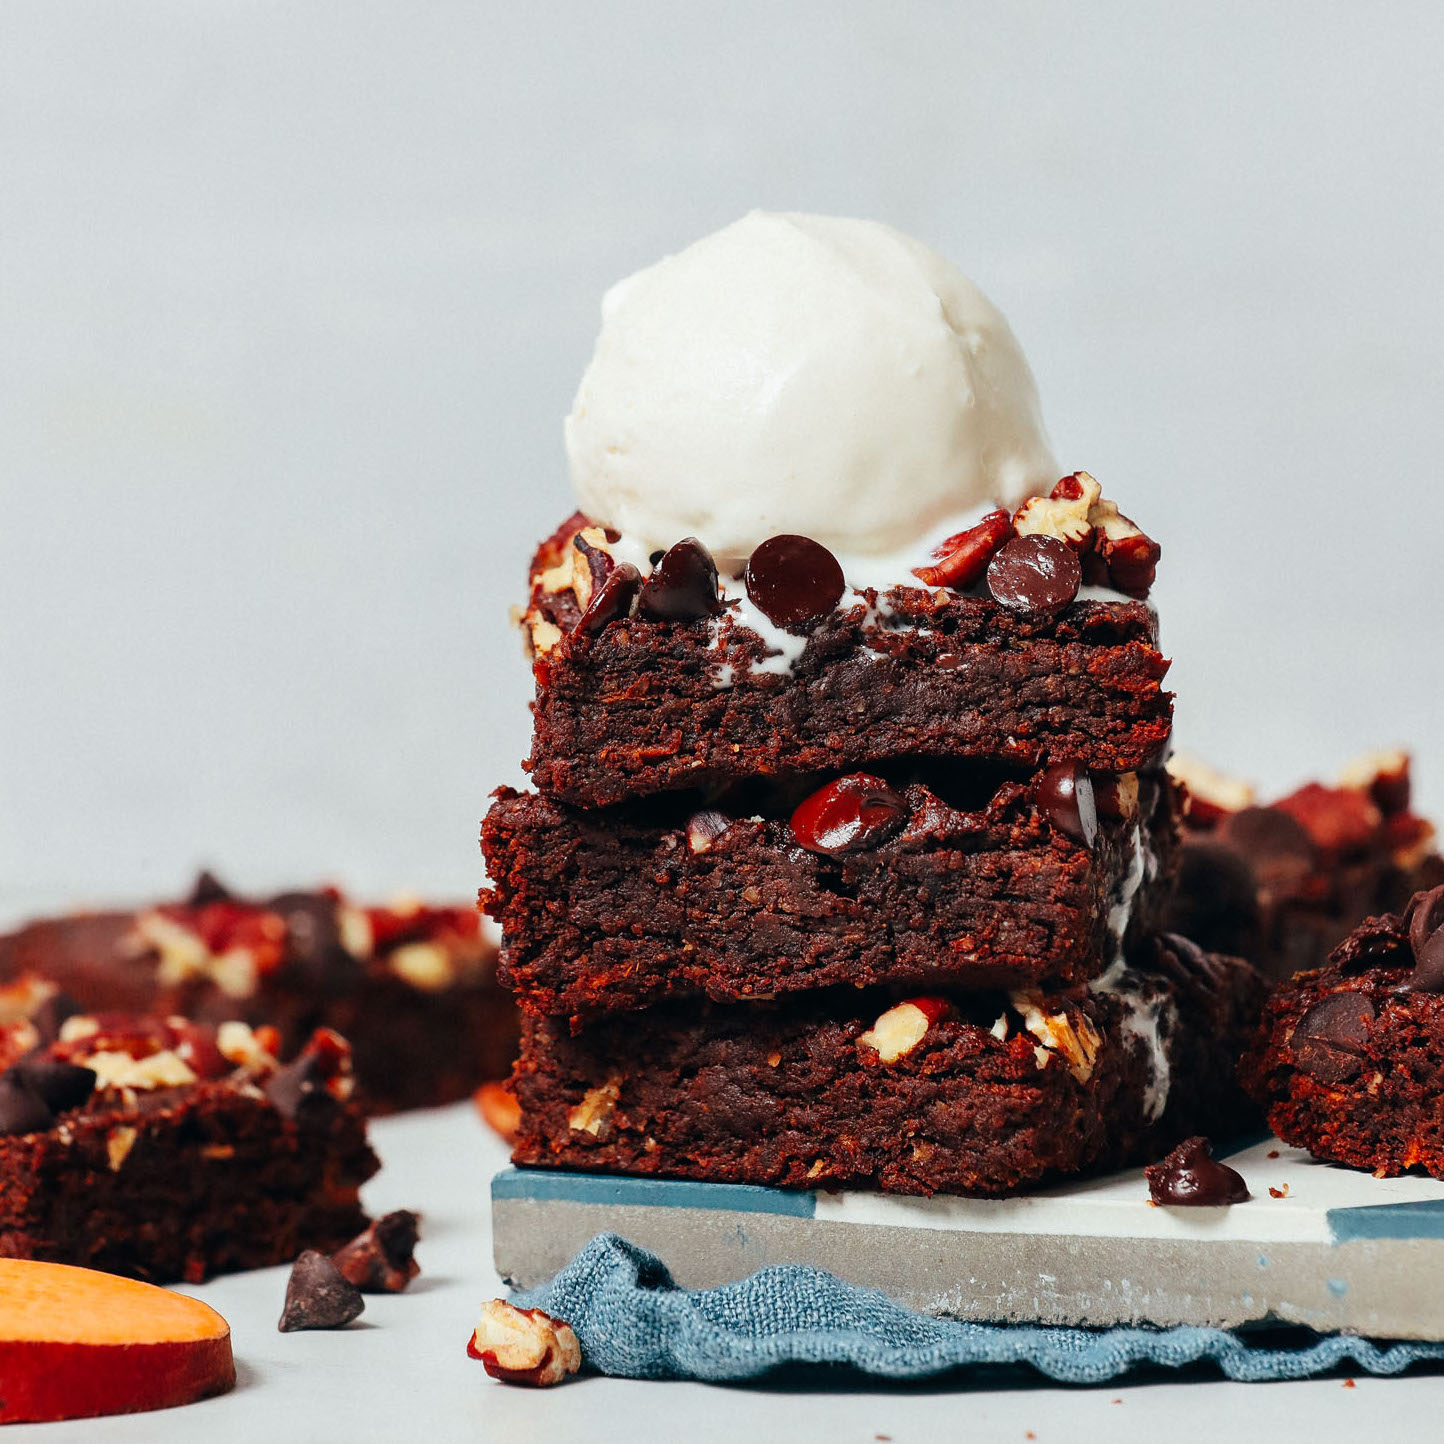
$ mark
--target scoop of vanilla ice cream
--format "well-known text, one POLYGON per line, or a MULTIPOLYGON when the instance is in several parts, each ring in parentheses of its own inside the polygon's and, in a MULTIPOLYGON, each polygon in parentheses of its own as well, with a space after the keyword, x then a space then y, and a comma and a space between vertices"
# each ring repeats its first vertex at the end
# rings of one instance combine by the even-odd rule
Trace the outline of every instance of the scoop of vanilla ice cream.
POLYGON ((1047 444, 1033 375, 1005 318, 959 270, 921 243, 876 222, 791 213, 756 212, 615 285, 603 300, 603 327, 564 429, 572 479, 581 509, 650 551, 694 534, 722 561, 741 560, 769 535, 794 531, 814 538, 844 557, 878 557, 917 544, 954 518, 973 519, 989 501, 1010 504, 1051 487, 1060 473, 1047 444))

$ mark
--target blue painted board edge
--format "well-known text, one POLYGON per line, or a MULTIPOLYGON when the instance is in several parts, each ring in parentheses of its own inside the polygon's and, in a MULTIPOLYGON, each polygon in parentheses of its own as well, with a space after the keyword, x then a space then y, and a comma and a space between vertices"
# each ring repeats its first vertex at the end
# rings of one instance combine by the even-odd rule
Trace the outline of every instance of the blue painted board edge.
POLYGON ((816 1207, 816 1195, 742 1184, 724 1184, 574 1173, 540 1169, 509 1167, 494 1175, 491 1186, 492 1202, 517 1200, 576 1203, 603 1206, 631 1206, 702 1209, 813 1218, 816 1207))
POLYGON ((1444 1199, 1382 1205, 1368 1205, 1328 1210, 1326 1220, 1335 1243, 1366 1239, 1444 1239, 1444 1199))

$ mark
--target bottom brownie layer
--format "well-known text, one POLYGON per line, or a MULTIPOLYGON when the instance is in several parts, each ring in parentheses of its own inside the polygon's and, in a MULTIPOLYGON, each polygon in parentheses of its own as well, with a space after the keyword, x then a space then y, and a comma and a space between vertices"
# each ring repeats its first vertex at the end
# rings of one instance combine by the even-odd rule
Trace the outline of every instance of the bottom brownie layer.
POLYGON ((1418 986, 1406 922, 1395 915, 1367 920, 1336 949, 1327 968, 1296 975, 1270 998, 1259 1032, 1244 1060, 1241 1074, 1245 1087, 1267 1112, 1268 1122, 1280 1137, 1322 1159, 1393 1177, 1415 1166, 1444 1179, 1444 997, 1437 976, 1418 986))
POLYGON ((1257 1118, 1234 1082, 1234 1064, 1258 1016, 1263 985, 1247 963, 1207 956, 1182 940, 1169 938, 1145 971, 1114 970, 1097 985, 1047 997, 1025 993, 894 999, 869 993, 819 994, 804 1004, 678 1005, 597 1020, 573 1036, 565 1019, 528 1015, 513 1085, 521 1106, 516 1163, 795 1187, 853 1185, 906 1193, 1006 1194, 1021 1191, 1055 1176, 1147 1158, 1191 1133, 1228 1134, 1257 1118))

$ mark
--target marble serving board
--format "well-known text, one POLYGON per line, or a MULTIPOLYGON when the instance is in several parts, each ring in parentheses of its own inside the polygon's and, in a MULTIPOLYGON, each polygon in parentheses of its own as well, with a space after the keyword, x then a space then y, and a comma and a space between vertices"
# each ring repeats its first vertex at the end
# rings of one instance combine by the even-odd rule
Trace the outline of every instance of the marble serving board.
POLYGON ((1272 1138, 1217 1153, 1243 1174, 1254 1197, 1223 1209, 1153 1207, 1141 1170, 1129 1170, 1014 1199, 913 1198, 852 1191, 799 1191, 508 1168, 492 1182, 494 1256, 498 1272, 515 1287, 531 1288, 551 1278, 595 1233, 613 1231, 659 1254, 684 1287, 711 1287, 777 1263, 811 1263, 921 1310, 972 1320, 1103 1326, 1130 1323, 1240 1326, 1284 1323, 1389 1338, 1444 1339, 1444 1182, 1425 1177, 1387 1179, 1325 1164, 1272 1138))

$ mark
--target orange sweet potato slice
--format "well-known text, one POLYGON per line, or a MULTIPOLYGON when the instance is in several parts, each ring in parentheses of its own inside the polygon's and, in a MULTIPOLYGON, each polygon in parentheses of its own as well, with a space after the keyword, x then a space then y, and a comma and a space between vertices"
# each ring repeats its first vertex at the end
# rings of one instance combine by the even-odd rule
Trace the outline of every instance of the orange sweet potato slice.
POLYGON ((92 1270, 52 1263, 0 1258, 0 1423, 67 1419, 157 1409, 190 1402, 231 1389, 235 1381, 229 1326, 221 1316, 200 1301, 140 1282, 92 1270))

